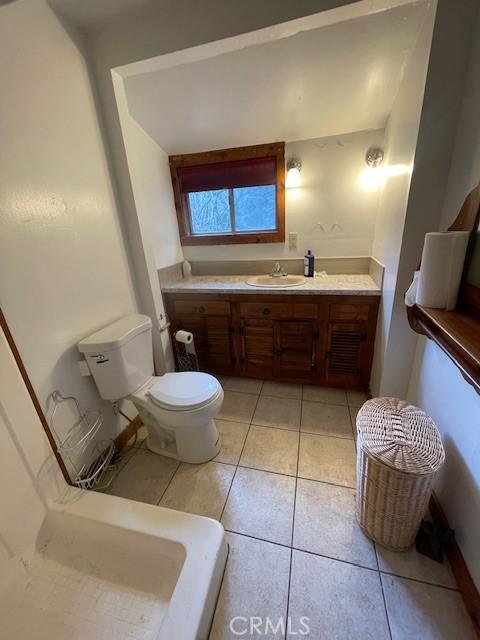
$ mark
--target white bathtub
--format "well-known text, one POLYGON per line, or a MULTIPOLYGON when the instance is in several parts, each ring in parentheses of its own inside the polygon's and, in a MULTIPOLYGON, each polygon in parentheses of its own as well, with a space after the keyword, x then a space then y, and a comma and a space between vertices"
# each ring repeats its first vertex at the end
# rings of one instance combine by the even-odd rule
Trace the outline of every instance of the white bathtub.
POLYGON ((35 549, 20 559, 12 560, 0 583, 0 615, 1 637, 11 640, 155 640, 203 640, 207 638, 227 555, 223 526, 213 520, 93 492, 81 492, 74 503, 50 506, 37 537, 35 549))

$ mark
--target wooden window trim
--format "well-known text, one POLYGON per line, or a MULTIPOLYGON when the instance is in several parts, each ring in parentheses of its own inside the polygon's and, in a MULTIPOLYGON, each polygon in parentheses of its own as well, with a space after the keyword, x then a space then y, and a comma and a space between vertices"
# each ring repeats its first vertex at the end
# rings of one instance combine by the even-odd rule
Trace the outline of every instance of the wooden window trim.
POLYGON ((188 154, 169 156, 169 162, 176 210, 181 244, 187 246, 204 245, 278 243, 285 241, 285 142, 274 143, 188 154), (188 197, 180 192, 178 176, 178 168, 189 166, 266 157, 273 155, 276 159, 276 205, 277 229, 273 231, 268 231, 210 235, 194 235, 191 230, 188 197))

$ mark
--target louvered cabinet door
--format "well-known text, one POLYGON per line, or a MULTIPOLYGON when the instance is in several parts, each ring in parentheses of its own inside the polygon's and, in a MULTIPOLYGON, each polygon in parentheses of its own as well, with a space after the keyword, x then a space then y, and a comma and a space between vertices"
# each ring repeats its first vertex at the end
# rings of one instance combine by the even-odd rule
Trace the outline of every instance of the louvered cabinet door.
POLYGON ((192 333, 194 337, 194 342, 200 370, 214 374, 225 374, 232 373, 235 366, 235 362, 230 318, 226 317, 201 317, 193 315, 184 315, 179 317, 178 328, 181 328, 192 333))
POLYGON ((332 323, 328 324, 328 334, 325 370, 327 382, 333 385, 351 387, 368 385, 369 370, 367 370, 367 336, 365 323, 332 323))

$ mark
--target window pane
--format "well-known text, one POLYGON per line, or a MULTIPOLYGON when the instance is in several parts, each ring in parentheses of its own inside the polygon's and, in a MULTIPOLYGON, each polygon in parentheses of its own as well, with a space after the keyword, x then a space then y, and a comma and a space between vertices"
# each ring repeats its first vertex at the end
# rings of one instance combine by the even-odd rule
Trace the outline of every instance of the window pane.
POLYGON ((195 192, 188 193, 192 229, 192 233, 197 235, 202 234, 230 233, 232 231, 230 218, 229 193, 227 189, 195 192))
POLYGON ((272 230, 276 230, 276 190, 275 185, 268 185, 264 186, 234 188, 235 223, 237 231, 249 231, 272 230))

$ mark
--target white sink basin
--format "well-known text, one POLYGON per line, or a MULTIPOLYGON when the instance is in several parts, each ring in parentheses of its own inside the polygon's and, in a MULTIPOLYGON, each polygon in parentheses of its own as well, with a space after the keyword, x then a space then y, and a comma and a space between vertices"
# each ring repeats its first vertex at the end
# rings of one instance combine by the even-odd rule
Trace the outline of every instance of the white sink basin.
POLYGON ((281 276, 261 275, 252 277, 246 281, 246 284, 255 287, 269 288, 286 287, 293 287, 303 285, 306 279, 302 276, 288 275, 281 276))

